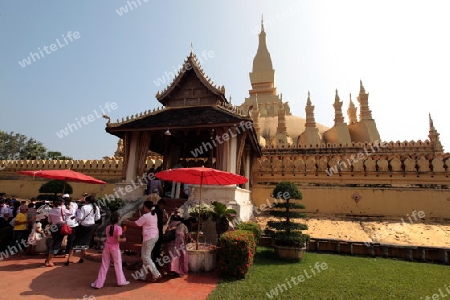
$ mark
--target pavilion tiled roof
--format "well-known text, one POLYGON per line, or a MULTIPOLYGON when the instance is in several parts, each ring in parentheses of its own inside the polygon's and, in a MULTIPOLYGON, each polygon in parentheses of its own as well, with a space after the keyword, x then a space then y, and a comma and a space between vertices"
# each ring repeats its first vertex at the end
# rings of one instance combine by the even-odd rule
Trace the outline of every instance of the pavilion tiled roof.
POLYGON ((206 128, 209 123, 212 126, 217 126, 221 124, 229 124, 238 123, 242 121, 251 121, 250 116, 245 116, 237 109, 233 107, 217 106, 194 106, 190 107, 184 107, 164 108, 146 115, 142 115, 138 117, 126 120, 122 122, 114 123, 108 123, 106 131, 120 137, 122 135, 118 132, 133 130, 142 130, 153 131, 171 128, 189 128, 202 126, 206 128))

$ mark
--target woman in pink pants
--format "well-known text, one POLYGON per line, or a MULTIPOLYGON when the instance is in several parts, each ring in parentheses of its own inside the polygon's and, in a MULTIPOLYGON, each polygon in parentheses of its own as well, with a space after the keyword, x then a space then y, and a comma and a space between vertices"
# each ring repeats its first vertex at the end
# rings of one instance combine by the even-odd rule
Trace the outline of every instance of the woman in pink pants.
POLYGON ((94 283, 91 284, 91 287, 98 289, 103 287, 110 264, 111 256, 114 263, 114 267, 116 275, 117 285, 120 286, 128 285, 130 282, 126 280, 122 268, 122 259, 119 244, 119 242, 124 242, 127 240, 125 238, 121 237, 122 233, 122 228, 118 225, 119 217, 120 219, 119 213, 116 211, 111 214, 110 221, 111 225, 106 227, 106 239, 105 246, 102 252, 102 264, 99 271, 98 276, 94 283))

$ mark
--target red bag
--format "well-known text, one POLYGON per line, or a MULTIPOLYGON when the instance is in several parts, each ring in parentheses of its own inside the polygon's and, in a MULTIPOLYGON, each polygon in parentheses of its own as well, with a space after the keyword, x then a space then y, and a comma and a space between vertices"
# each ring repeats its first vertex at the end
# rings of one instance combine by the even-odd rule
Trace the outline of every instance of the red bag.
POLYGON ((71 227, 66 224, 68 223, 63 223, 62 227, 61 225, 60 234, 63 235, 70 235, 72 233, 72 229, 71 227))
MULTIPOLYGON (((72 229, 71 227, 67 225, 68 224, 64 222, 61 227, 60 230, 60 234, 63 235, 68 235, 72 234, 72 229)), ((61 209, 61 214, 64 221, 65 218, 62 212, 62 211, 61 209)))

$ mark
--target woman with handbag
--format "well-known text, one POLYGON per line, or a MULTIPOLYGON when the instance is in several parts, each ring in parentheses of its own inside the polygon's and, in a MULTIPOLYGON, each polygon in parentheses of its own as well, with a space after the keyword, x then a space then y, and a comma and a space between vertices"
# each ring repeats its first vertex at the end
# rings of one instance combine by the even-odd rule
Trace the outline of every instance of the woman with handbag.
POLYGON ((90 246, 92 237, 96 228, 95 223, 97 221, 101 218, 100 210, 95 203, 95 199, 94 196, 89 196, 85 198, 85 204, 79 210, 77 214, 76 219, 78 221, 79 225, 77 229, 77 233, 73 242, 73 246, 69 253, 70 258, 73 254, 73 250, 81 250, 81 255, 78 263, 83 263, 86 251, 90 246))
POLYGON ((66 263, 65 261, 65 266, 69 266, 70 260, 73 254, 73 251, 71 251, 73 247, 73 242, 75 238, 77 230, 79 224, 77 220, 76 219, 76 214, 78 210, 78 205, 76 202, 72 201, 69 195, 66 195, 65 199, 65 203, 68 209, 71 213, 71 215, 67 218, 66 222, 69 227, 70 227, 72 232, 71 233, 67 235, 67 242, 65 252, 65 256, 67 259, 66 263))
POLYGON ((66 209, 62 200, 59 199, 54 201, 54 207, 50 211, 48 215, 48 221, 51 225, 52 245, 50 251, 48 251, 48 257, 45 263, 45 267, 53 267, 54 265, 53 261, 53 257, 59 252, 64 236, 61 232, 61 228, 64 223, 65 225, 65 218, 71 214, 69 210, 66 209))

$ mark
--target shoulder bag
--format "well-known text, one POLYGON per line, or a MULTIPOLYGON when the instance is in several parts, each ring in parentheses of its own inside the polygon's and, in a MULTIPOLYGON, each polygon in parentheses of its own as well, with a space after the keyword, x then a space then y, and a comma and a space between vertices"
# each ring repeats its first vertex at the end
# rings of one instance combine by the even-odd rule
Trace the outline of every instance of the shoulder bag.
POLYGON ((64 222, 61 227, 60 230, 60 234, 63 235, 68 235, 72 234, 72 228, 69 226, 67 224, 65 220, 65 215, 64 217, 63 213, 61 208, 61 214, 64 221, 64 222))

